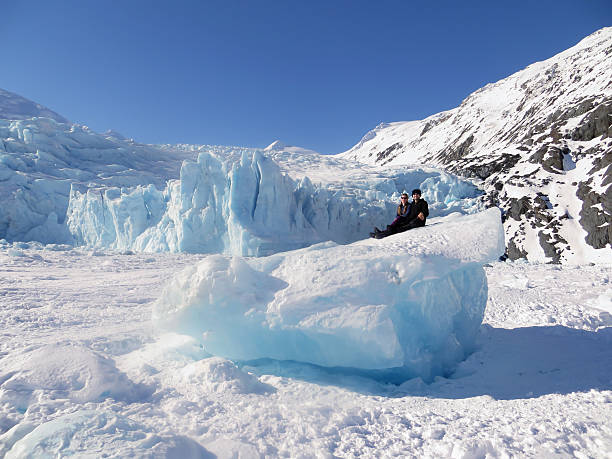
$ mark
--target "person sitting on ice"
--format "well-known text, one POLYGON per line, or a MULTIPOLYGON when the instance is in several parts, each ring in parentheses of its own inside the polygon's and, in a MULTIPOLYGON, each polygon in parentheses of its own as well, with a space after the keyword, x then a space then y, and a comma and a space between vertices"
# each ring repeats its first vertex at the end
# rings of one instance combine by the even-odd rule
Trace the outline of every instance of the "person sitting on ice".
POLYGON ((395 219, 391 224, 387 226, 386 230, 382 231, 375 227, 374 232, 370 233, 370 236, 379 239, 394 234, 425 225, 426 219, 429 214, 427 202, 421 198, 421 189, 416 189, 412 191, 413 202, 409 203, 407 193, 402 193, 400 203, 397 209, 397 215, 395 219))

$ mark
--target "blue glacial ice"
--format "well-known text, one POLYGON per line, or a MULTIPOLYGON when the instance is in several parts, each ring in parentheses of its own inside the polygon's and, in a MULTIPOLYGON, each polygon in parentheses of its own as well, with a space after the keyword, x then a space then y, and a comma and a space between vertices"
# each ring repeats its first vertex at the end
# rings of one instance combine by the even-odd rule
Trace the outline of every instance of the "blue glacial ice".
POLYGON ((154 305, 154 321, 160 329, 193 336, 212 354, 238 361, 269 359, 296 361, 327 367, 339 367, 373 371, 394 370, 404 379, 419 376, 428 381, 437 375, 446 375, 473 350, 475 336, 482 321, 487 298, 487 283, 482 264, 497 259, 504 251, 504 240, 499 209, 492 209, 463 217, 456 214, 439 219, 435 224, 379 240, 370 239, 344 245, 326 242, 303 249, 257 258, 213 255, 177 274, 154 305))
POLYGON ((0 197, 4 205, 0 208, 0 239, 89 246, 102 249, 210 253, 262 256, 330 240, 343 244, 365 238, 373 226, 388 223, 393 216, 395 203, 402 191, 420 187, 429 201, 432 216, 443 216, 453 212, 469 213, 478 210, 479 190, 472 184, 435 169, 413 168, 384 169, 354 164, 336 157, 328 157, 294 147, 276 148, 265 151, 242 148, 198 146, 160 146, 142 145, 115 135, 95 133, 83 126, 64 124, 45 118, 12 121, 0 120, 0 197))
POLYGON ((348 177, 341 187, 329 182, 314 184, 308 176, 295 179, 283 171, 275 160, 259 151, 243 151, 240 156, 222 156, 206 152, 200 153, 196 162, 185 161, 181 167, 179 179, 170 181, 163 192, 151 185, 122 190, 115 188, 103 190, 91 189, 84 193, 72 191, 67 212, 67 226, 77 244, 123 250, 234 254, 245 256, 262 256, 303 247, 329 240, 344 244, 365 238, 374 226, 390 220, 394 212, 393 198, 412 184, 421 185, 426 192, 437 190, 441 187, 446 191, 447 201, 432 201, 432 215, 443 215, 459 210, 465 212, 477 208, 478 191, 473 185, 436 170, 420 169, 403 170, 387 177, 380 174, 365 174, 357 179, 348 177))

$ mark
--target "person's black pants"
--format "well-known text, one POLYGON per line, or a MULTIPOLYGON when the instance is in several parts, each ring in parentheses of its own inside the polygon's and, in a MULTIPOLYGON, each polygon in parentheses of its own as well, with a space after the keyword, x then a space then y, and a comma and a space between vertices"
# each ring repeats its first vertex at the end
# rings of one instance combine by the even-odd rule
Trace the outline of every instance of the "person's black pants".
POLYGON ((410 221, 403 221, 401 220, 388 225, 386 230, 381 232, 381 237, 384 237, 399 233, 415 228, 425 226, 425 222, 417 218, 410 221))

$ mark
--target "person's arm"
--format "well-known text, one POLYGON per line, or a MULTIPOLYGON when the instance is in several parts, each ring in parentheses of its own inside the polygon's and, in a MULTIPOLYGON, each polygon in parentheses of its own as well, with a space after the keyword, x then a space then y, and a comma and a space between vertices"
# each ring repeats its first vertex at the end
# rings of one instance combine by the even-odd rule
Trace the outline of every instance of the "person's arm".
POLYGON ((421 210, 417 216, 421 221, 424 221, 427 216, 429 215, 428 206, 427 202, 423 200, 422 202, 421 209, 421 210))

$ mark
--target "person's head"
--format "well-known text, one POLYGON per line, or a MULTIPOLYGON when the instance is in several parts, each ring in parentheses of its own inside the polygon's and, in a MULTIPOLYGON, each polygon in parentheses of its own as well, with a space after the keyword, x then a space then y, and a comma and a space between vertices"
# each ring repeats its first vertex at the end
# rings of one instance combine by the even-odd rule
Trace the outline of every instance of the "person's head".
POLYGON ((412 196, 414 201, 418 201, 421 197, 421 190, 419 189, 414 189, 412 192, 412 196))
POLYGON ((401 196, 400 200, 401 204, 405 205, 408 204, 408 198, 409 198, 407 193, 402 193, 401 196))

